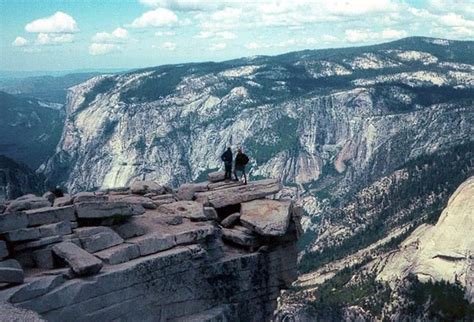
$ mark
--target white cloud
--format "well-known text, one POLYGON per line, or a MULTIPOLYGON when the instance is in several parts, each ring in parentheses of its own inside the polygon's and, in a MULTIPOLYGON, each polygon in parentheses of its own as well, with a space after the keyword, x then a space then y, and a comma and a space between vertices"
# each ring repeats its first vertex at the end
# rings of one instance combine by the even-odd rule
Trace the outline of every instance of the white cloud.
POLYGON ((235 39, 237 37, 235 33, 228 31, 221 31, 223 32, 218 32, 216 33, 216 37, 220 37, 220 38, 228 40, 235 39))
POLYGON ((392 39, 402 38, 407 36, 407 32, 403 30, 388 29, 384 29, 380 34, 377 34, 378 37, 385 40, 392 39))
POLYGON ((440 13, 455 12, 467 14, 474 14, 474 7, 472 4, 472 0, 428 0, 427 5, 430 11, 440 13))
POLYGON ((332 35, 330 35, 324 34, 326 35, 322 35, 321 39, 325 42, 329 42, 330 43, 339 41, 340 40, 336 37, 332 35))
POLYGON ((308 37, 310 38, 306 38, 305 43, 308 45, 314 45, 320 43, 317 41, 318 40, 312 37, 308 37))
POLYGON ((171 51, 175 50, 177 46, 176 43, 172 42, 166 42, 162 43, 161 47, 164 49, 170 50, 171 51))
POLYGON ((226 43, 217 43, 213 44, 208 48, 213 51, 222 50, 226 48, 227 47, 226 43))
POLYGON ((353 43, 362 43, 370 41, 385 40, 389 40, 406 37, 407 36, 407 32, 403 30, 385 29, 380 32, 376 32, 368 30, 362 30, 345 30, 345 37, 346 41, 353 43))
POLYGON ((25 26, 25 30, 29 32, 40 33, 73 33, 79 31, 75 20, 69 15, 60 11, 58 11, 52 16, 35 20, 29 23, 25 26))
POLYGON ((89 53, 94 56, 100 55, 104 55, 110 53, 118 51, 120 51, 120 47, 114 44, 93 43, 92 43, 89 47, 89 53))
POLYGON ((39 33, 36 40, 36 44, 41 45, 55 45, 67 43, 70 43, 74 41, 74 35, 70 34, 57 34, 39 33))
POLYGON ((326 2, 326 7, 330 13, 337 15, 348 16, 354 16, 385 12, 397 10, 398 6, 394 1, 388 0, 360 0, 356 1, 340 0, 332 0, 326 2))
POLYGON ((274 46, 277 47, 291 47, 296 45, 297 43, 296 39, 289 39, 275 44, 274 46))
POLYGON ((474 21, 466 19, 462 16, 454 13, 449 13, 449 14, 441 16, 439 20, 441 24, 451 27, 459 27, 474 28, 474 21))
POLYGON ((218 38, 227 40, 231 40, 236 38, 237 37, 235 33, 228 31, 222 31, 218 32, 210 31, 202 31, 197 35, 196 34, 195 38, 203 39, 212 38, 218 38))
POLYGON ((222 21, 226 22, 238 20, 242 13, 242 9, 238 8, 232 8, 228 7, 226 8, 215 12, 211 15, 211 19, 215 21, 222 21))
POLYGON ((93 38, 93 42, 100 43, 119 43, 124 42, 128 39, 129 35, 128 31, 126 29, 122 28, 119 27, 110 33, 104 32, 100 32, 96 34, 93 38))
POLYGON ((367 31, 359 30, 346 30, 345 32, 345 36, 347 41, 355 43, 356 42, 364 42, 370 39, 370 35, 367 31))
POLYGON ((263 48, 267 48, 271 46, 260 43, 255 42, 251 42, 246 44, 243 46, 247 49, 254 50, 263 48))
POLYGON ((157 31, 156 33, 155 31, 155 36, 159 37, 168 36, 174 36, 176 33, 172 31, 157 31))
POLYGON ((147 6, 154 7, 163 7, 168 8, 179 11, 193 11, 214 10, 222 7, 226 3, 221 0, 140 0, 140 4, 141 3, 147 6))
POLYGON ((13 42, 12 41, 12 46, 19 47, 23 47, 28 45, 28 40, 22 37, 18 36, 18 38, 17 36, 13 42))
POLYGON ((135 28, 158 27, 162 27, 172 25, 178 23, 178 18, 174 12, 168 9, 163 8, 159 8, 154 10, 146 12, 141 17, 137 18, 132 22, 131 26, 135 28))

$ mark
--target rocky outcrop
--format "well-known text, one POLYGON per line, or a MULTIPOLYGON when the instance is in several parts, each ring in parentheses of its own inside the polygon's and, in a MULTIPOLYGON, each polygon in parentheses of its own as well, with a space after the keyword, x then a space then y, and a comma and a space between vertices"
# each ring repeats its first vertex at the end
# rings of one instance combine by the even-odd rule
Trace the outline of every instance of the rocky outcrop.
POLYGON ((471 177, 461 185, 450 198, 447 206, 443 211, 436 225, 424 224, 417 228, 406 240, 402 242, 398 250, 388 255, 380 264, 381 270, 376 278, 394 283, 410 274, 415 274, 422 281, 446 281, 453 283, 457 280, 466 288, 467 296, 474 303, 474 269, 474 237, 472 233, 474 229, 474 177, 471 177))
POLYGON ((265 180, 247 185, 231 182, 212 188, 212 183, 201 184, 212 200, 220 200, 219 194, 226 194, 224 206, 215 208, 208 197, 191 200, 178 200, 168 189, 159 189, 151 182, 136 182, 131 189, 114 189, 92 194, 79 194, 71 198, 71 205, 59 207, 51 206, 0 214, 0 247, 0 302, 0 314, 14 315, 19 319, 23 316, 38 314, 47 321, 133 321, 142 320, 165 321, 193 321, 216 320, 265 321, 271 319, 281 288, 287 288, 296 278, 296 241, 299 235, 299 220, 291 201, 272 200, 280 185, 265 180), (149 203, 157 202, 156 208, 142 208, 143 198, 149 203), (264 220, 257 220, 259 206, 264 220), (162 205, 161 195, 170 201, 162 205), (139 203, 133 202, 134 197, 141 199, 139 203), (129 196, 117 200, 117 196, 129 196))

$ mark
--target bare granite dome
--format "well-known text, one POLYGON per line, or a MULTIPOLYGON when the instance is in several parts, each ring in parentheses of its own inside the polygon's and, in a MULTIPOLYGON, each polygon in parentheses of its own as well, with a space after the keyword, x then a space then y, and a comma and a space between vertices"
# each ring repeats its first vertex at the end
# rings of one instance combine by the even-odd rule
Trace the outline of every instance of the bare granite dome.
POLYGON ((474 263, 473 259, 474 249, 474 177, 470 177, 454 192, 435 226, 424 224, 417 228, 400 246, 399 250, 389 255, 386 259, 386 264, 378 275, 379 279, 393 282, 398 278, 404 277, 411 273, 416 274, 421 281, 426 281, 430 279, 436 281, 442 280, 453 282, 457 279, 465 287, 471 303, 474 299, 474 291, 473 287, 474 277, 474 263))

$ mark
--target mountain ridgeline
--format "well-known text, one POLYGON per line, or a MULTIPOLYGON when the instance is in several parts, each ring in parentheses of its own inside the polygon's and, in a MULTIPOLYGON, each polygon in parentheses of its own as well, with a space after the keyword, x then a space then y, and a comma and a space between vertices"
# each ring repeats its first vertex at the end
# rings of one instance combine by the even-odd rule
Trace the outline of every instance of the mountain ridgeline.
POLYGON ((467 142, 471 139, 473 85, 473 43, 424 38, 408 38, 387 44, 365 47, 296 52, 274 57, 259 56, 218 63, 171 65, 145 69, 119 75, 99 76, 72 88, 68 96, 66 124, 57 152, 44 167, 45 174, 74 191, 123 186, 137 178, 153 179, 163 184, 176 185, 200 177, 207 171, 220 167, 219 155, 228 144, 243 146, 252 158, 252 176, 281 177, 286 183, 295 184, 310 192, 329 190, 341 194, 355 186, 364 186, 384 175, 389 174, 406 162, 421 155, 467 142))

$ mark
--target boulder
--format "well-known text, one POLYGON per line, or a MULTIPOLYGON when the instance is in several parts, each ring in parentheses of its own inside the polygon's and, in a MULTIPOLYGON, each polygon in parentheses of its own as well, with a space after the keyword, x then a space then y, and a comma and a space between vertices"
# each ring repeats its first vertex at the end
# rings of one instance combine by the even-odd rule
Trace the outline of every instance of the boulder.
POLYGON ((215 208, 219 208, 223 207, 266 197, 266 196, 277 193, 282 187, 281 183, 276 179, 267 179, 258 181, 250 182, 246 185, 242 185, 225 189, 214 190, 205 192, 199 192, 195 194, 196 201, 204 204, 213 206, 215 208))
POLYGON ((15 200, 19 201, 24 200, 35 198, 38 197, 34 194, 25 194, 27 195, 23 195, 15 199, 15 200))
POLYGON ((56 207, 61 207, 71 205, 73 204, 73 200, 71 196, 67 194, 66 194, 62 197, 58 197, 55 199, 54 200, 53 206, 56 207))
POLYGON ((50 276, 43 276, 40 278, 23 286, 12 294, 9 300, 11 303, 15 303, 22 302, 35 298, 47 293, 65 282, 64 276, 60 275, 54 275, 50 276))
POLYGON ((103 250, 104 249, 121 244, 124 240, 115 232, 111 228, 99 226, 100 227, 89 227, 79 228, 74 231, 74 233, 79 239, 81 243, 83 249, 91 253, 103 250))
POLYGON ((72 196, 73 203, 90 202, 94 202, 107 201, 108 197, 108 196, 102 193, 90 192, 80 192, 72 196))
POLYGON ((75 204, 77 216, 79 218, 99 218, 122 217, 128 217, 136 215, 140 215, 145 212, 144 208, 140 205, 136 204, 132 204, 127 202, 110 202, 83 202, 75 204))
POLYGON ((34 249, 42 247, 51 244, 60 242, 62 240, 61 236, 49 236, 51 237, 47 237, 32 241, 16 245, 14 248, 15 251, 20 251, 30 249, 34 249))
POLYGON ((31 210, 24 211, 28 218, 28 226, 36 226, 48 224, 55 223, 63 221, 76 221, 74 206, 65 206, 63 207, 47 207, 31 210))
POLYGON ((61 221, 61 222, 40 226, 38 227, 41 237, 48 237, 58 235, 64 235, 71 234, 72 231, 70 221, 61 221))
POLYGON ((264 200, 258 200, 242 203, 241 208, 241 215, 240 220, 243 225, 263 236, 283 236, 287 232, 291 215, 291 201, 279 201, 266 199, 264 200))
POLYGON ((155 209, 158 207, 155 202, 151 199, 147 197, 143 196, 133 195, 113 195, 109 196, 109 201, 120 201, 127 202, 129 203, 142 205, 144 209, 155 209))
POLYGON ((97 273, 101 270, 103 265, 101 261, 97 258, 83 249, 74 244, 70 242, 63 242, 58 244, 53 247, 53 252, 59 257, 68 263, 74 273, 79 276, 83 276, 92 275, 97 273))
POLYGON ((20 264, 16 260, 12 259, 8 259, 0 262, 0 283, 19 284, 23 283, 24 279, 24 272, 20 264))
POLYGON ((174 195, 175 194, 162 194, 164 195, 160 195, 152 196, 151 198, 156 205, 159 206, 163 204, 166 204, 176 202, 177 200, 174 195))
POLYGON ((144 235, 147 232, 144 225, 143 225, 139 222, 135 221, 133 217, 130 221, 119 225, 113 226, 114 231, 118 233, 123 239, 127 239, 144 235))
POLYGON ((47 207, 51 206, 51 202, 46 199, 42 197, 38 197, 33 195, 28 195, 21 197, 11 201, 6 210, 6 212, 15 212, 25 210, 47 207))
POLYGON ((221 181, 225 180, 225 172, 223 171, 215 171, 217 172, 213 172, 209 173, 207 177, 209 182, 213 182, 212 183, 221 181))
POLYGON ((241 230, 223 228, 222 231, 222 237, 223 239, 239 245, 241 246, 250 247, 255 247, 259 245, 257 239, 253 236, 244 232, 240 231, 241 230))
POLYGON ((138 246, 141 256, 145 256, 169 249, 176 245, 174 236, 172 236, 156 232, 154 233, 148 234, 138 237, 127 240, 128 243, 134 244, 138 246))
POLYGON ((224 227, 226 228, 230 228, 234 226, 239 220, 241 215, 240 213, 235 213, 228 216, 224 219, 222 220, 220 224, 224 227))
POLYGON ((211 183, 210 182, 208 186, 209 190, 215 190, 228 189, 228 188, 240 186, 244 185, 244 184, 238 181, 221 181, 219 182, 211 183))
POLYGON ((4 233, 10 231, 19 229, 27 227, 28 223, 28 221, 27 216, 23 213, 3 213, 5 214, 0 214, 0 233, 4 233))
POLYGON ((9 254, 7 246, 5 242, 6 241, 0 240, 0 260, 1 260, 9 256, 9 254))
POLYGON ((153 181, 134 181, 130 187, 130 191, 134 194, 144 195, 148 193, 152 193, 161 194, 164 192, 164 188, 160 185, 157 183, 153 181))
POLYGON ((54 245, 47 245, 46 247, 35 250, 31 253, 31 256, 33 260, 36 267, 46 269, 52 269, 55 267, 54 256, 53 258, 52 247, 54 245))
POLYGON ((189 183, 181 185, 178 190, 177 195, 178 199, 183 200, 193 200, 197 192, 203 192, 208 191, 208 182, 204 182, 200 183, 189 183))
POLYGON ((51 191, 47 191, 49 192, 44 193, 42 197, 46 199, 50 202, 50 205, 52 205, 56 197, 51 191))
POLYGON ((214 236, 217 232, 215 227, 211 224, 195 223, 191 223, 187 222, 189 223, 180 227, 172 228, 167 232, 174 237, 176 245, 191 244, 196 244, 210 236, 214 236))
POLYGON ((164 221, 167 225, 175 226, 177 225, 181 225, 183 222, 183 217, 179 216, 167 216, 164 221))
POLYGON ((39 239, 41 235, 39 229, 35 228, 22 228, 17 230, 11 231, 5 234, 5 237, 7 241, 11 242, 15 242, 32 240, 39 239))
POLYGON ((110 188, 105 190, 104 193, 108 194, 109 195, 126 195, 130 193, 130 191, 129 187, 116 187, 114 188, 110 188))
POLYGON ((140 253, 139 247, 136 244, 125 243, 103 250, 94 254, 96 256, 106 263, 110 265, 114 265, 126 262, 139 257, 140 253))
POLYGON ((204 213, 205 215, 208 220, 216 220, 218 219, 218 215, 216 209, 212 207, 204 207, 204 213))
POLYGON ((199 203, 192 201, 178 201, 178 202, 162 205, 156 210, 161 213, 168 215, 177 215, 183 217, 188 218, 192 220, 199 221, 208 220, 204 212, 203 205, 199 203))

